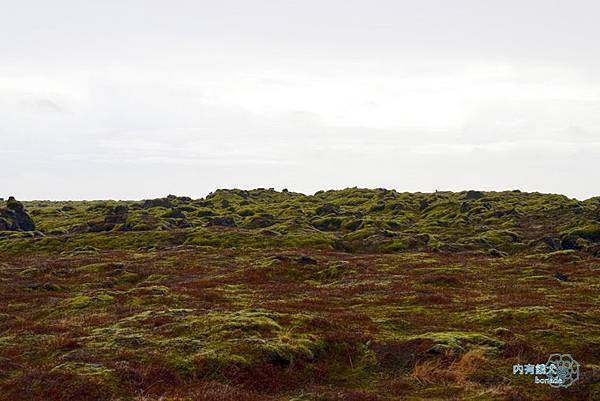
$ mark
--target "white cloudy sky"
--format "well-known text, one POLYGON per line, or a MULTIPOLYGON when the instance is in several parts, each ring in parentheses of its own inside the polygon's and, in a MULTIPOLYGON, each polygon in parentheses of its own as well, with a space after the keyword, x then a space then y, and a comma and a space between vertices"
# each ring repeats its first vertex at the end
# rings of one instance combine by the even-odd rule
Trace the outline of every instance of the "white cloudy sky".
POLYGON ((189 0, 53 0, 0 0, 0 196, 15 195, 23 199, 143 198, 175 194, 201 196, 217 188, 275 187, 310 193, 316 190, 352 186, 394 188, 403 191, 482 189, 491 190, 515 189, 561 193, 583 199, 600 193, 600 2, 576 0, 359 0, 189 0))

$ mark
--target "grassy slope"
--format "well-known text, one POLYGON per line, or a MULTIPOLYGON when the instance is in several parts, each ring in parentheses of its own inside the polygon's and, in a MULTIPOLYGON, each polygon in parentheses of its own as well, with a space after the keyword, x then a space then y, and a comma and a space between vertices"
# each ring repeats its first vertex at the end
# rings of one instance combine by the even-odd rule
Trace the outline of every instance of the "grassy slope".
POLYGON ((600 364, 600 259, 597 255, 598 198, 580 202, 560 196, 512 192, 483 194, 481 199, 466 199, 467 193, 401 194, 393 191, 349 189, 319 193, 313 196, 278 191, 218 191, 205 199, 169 198, 158 207, 138 202, 33 202, 26 204, 43 236, 38 233, 4 233, 0 252, 0 399, 272 400, 589 400, 600 399, 600 386, 592 376, 600 364), (532 377, 513 378, 512 363, 544 362, 552 352, 570 353, 583 364, 583 379, 566 392, 531 383, 532 377), (93 232, 115 206, 128 204, 129 212, 116 224, 100 227, 111 231, 93 232), (568 282, 554 279, 556 271, 570 276, 568 282))

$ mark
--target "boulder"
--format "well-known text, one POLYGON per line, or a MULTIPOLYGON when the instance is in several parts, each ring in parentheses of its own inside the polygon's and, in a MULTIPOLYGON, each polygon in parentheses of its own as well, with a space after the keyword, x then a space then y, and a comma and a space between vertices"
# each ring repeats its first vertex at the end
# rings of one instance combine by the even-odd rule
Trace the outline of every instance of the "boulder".
POLYGON ((23 204, 11 196, 6 203, 6 207, 0 209, 0 230, 19 231, 31 231, 35 230, 35 224, 25 209, 23 204))
POLYGON ((465 199, 472 200, 476 200, 485 197, 485 193, 484 193, 480 191, 470 190, 466 192, 465 199))

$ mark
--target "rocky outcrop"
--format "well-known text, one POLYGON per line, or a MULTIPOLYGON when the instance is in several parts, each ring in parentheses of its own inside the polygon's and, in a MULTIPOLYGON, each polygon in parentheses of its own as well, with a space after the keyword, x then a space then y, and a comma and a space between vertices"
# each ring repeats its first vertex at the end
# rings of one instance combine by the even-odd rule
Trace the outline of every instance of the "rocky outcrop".
POLYGON ((129 210, 127 206, 120 205, 115 207, 108 210, 106 216, 105 214, 104 223, 116 225, 117 224, 122 224, 126 222, 129 210))
POLYGON ((11 196, 6 203, 6 207, 0 208, 0 230, 19 231, 31 231, 35 230, 35 224, 25 209, 23 204, 11 196))
POLYGON ((470 200, 476 200, 485 197, 485 193, 484 193, 480 191, 470 190, 466 192, 465 199, 470 200))

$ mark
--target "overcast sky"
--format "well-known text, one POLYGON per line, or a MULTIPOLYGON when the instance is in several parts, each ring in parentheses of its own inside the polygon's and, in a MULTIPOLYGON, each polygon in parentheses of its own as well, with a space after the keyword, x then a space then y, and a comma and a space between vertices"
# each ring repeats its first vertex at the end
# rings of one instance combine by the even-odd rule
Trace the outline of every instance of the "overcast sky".
POLYGON ((311 193, 317 190, 352 186, 393 188, 402 191, 517 189, 565 194, 582 200, 600 193, 600 1, 476 0, 300 0, 136 1, 130 0, 0 1, 0 197, 12 194, 22 199, 137 199, 175 194, 200 197, 217 188, 271 187, 311 193))

